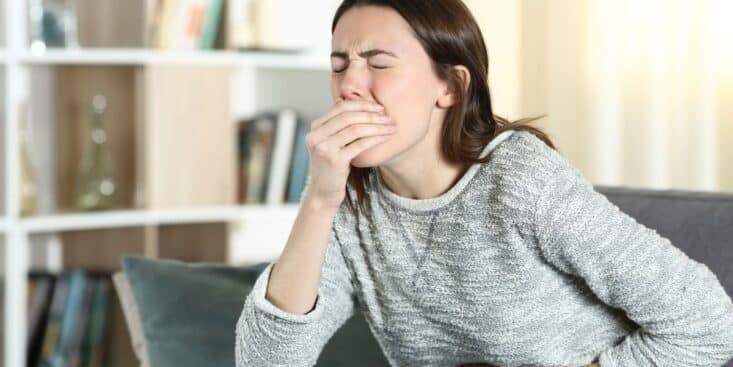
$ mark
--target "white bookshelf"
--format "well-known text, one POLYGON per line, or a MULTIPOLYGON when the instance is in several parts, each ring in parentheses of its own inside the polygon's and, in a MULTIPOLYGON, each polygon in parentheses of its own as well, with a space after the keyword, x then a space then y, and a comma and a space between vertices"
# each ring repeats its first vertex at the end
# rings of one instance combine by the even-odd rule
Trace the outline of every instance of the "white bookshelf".
POLYGON ((286 220, 296 215, 300 206, 293 204, 285 204, 283 205, 251 205, 231 207, 208 207, 181 209, 147 210, 123 210, 107 211, 96 213, 74 213, 37 216, 19 221, 19 229, 27 234, 45 233, 62 231, 83 230, 150 225, 209 223, 224 222, 246 222, 250 219, 273 213, 282 214, 282 219, 286 220))
POLYGON ((311 52, 291 54, 282 54, 271 52, 202 51, 173 51, 150 49, 88 49, 66 50, 51 49, 43 52, 36 52, 26 51, 19 54, 18 58, 21 63, 29 65, 61 65, 65 64, 82 65, 142 65, 156 63, 176 63, 218 65, 231 65, 245 67, 281 69, 326 71, 330 70, 329 55, 322 52, 311 52))
POLYGON ((19 183, 18 120, 19 103, 31 93, 31 75, 35 70, 60 65, 138 65, 166 63, 187 63, 213 65, 232 65, 241 71, 231 80, 236 90, 233 94, 238 104, 233 106, 233 116, 286 104, 301 107, 306 118, 312 118, 316 111, 321 111, 328 98, 329 55, 322 51, 293 54, 266 52, 245 53, 232 51, 166 51, 151 49, 123 49, 105 48, 66 50, 50 49, 41 53, 31 52, 28 47, 27 37, 26 0, 0 0, 0 15, 4 40, 0 48, 3 86, 2 117, 3 161, 1 165, 3 182, 2 213, 0 217, 0 244, 4 244, 0 257, 0 276, 5 280, 2 340, 2 365, 8 367, 23 367, 26 363, 26 331, 27 276, 31 262, 31 237, 67 231, 153 225, 227 222, 231 224, 229 260, 236 263, 246 254, 245 247, 255 243, 264 246, 252 252, 261 258, 277 255, 284 245, 299 208, 294 204, 187 208, 164 210, 121 210, 91 213, 50 214, 27 217, 20 217, 19 183), (290 83, 287 91, 281 96, 276 89, 266 88, 260 91, 259 86, 249 79, 273 78, 277 84, 290 83), (312 93, 316 89, 324 91, 322 96, 312 93), (324 84, 312 86, 314 80, 324 84))

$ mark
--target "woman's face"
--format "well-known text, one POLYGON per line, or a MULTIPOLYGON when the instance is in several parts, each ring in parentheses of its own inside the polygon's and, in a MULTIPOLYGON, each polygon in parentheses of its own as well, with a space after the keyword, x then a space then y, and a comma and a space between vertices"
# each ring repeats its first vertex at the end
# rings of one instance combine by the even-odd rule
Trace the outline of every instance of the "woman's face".
POLYGON ((444 85, 435 75, 429 57, 413 34, 409 24, 394 10, 387 7, 364 6, 350 9, 339 20, 332 36, 331 79, 331 95, 334 102, 338 99, 349 100, 367 100, 381 104, 398 129, 391 139, 363 152, 352 160, 352 165, 358 167, 371 167, 386 163, 421 142, 429 131, 439 131, 445 111, 437 109, 436 103, 444 85))

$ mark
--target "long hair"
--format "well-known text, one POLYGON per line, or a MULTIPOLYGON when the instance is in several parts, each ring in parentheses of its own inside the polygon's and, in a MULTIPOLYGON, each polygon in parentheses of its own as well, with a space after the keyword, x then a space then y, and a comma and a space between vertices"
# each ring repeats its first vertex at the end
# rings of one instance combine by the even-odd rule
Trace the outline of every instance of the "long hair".
MULTIPOLYGON (((459 93, 460 101, 448 109, 441 131, 441 152, 448 162, 464 164, 484 163, 490 160, 491 154, 480 159, 480 155, 486 145, 499 134, 507 130, 527 130, 538 137, 554 150, 554 145, 546 133, 528 124, 546 115, 522 119, 512 122, 493 114, 488 81, 488 55, 483 36, 478 25, 470 11, 461 0, 420 1, 412 0, 344 0, 337 9, 332 22, 332 35, 339 20, 345 12, 354 7, 367 6, 380 6, 392 8, 405 19, 431 60, 433 69, 437 76, 459 93), (470 73, 470 84, 464 95, 460 76, 454 73, 454 65, 464 65, 470 73)), ((368 199, 368 193, 372 185, 369 179, 370 168, 352 167, 346 183, 355 191, 358 203, 354 203, 350 195, 346 194, 346 204, 357 219, 359 208, 373 226, 373 221, 368 199)))

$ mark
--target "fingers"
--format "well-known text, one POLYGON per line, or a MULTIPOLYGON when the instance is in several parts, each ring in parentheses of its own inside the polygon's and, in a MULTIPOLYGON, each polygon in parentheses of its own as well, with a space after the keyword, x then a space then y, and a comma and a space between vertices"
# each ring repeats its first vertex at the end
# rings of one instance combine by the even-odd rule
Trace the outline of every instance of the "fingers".
POLYGON ((396 130, 389 117, 385 116, 383 108, 375 103, 367 101, 358 101, 354 100, 346 101, 338 99, 335 106, 323 116, 312 123, 310 131, 305 135, 306 142, 314 161, 326 162, 331 166, 347 167, 351 160, 365 150, 389 140, 396 130))
POLYGON ((311 125, 311 130, 318 128, 321 125, 330 120, 334 117, 344 112, 351 111, 367 111, 378 112, 384 110, 383 106, 370 101, 356 100, 344 101, 339 99, 336 105, 323 116, 313 121, 311 125))
POLYGON ((310 137, 313 144, 317 145, 331 137, 333 135, 345 131, 351 131, 352 139, 342 143, 339 147, 344 145, 353 140, 359 137, 359 133, 368 134, 381 127, 382 128, 389 124, 390 118, 375 112, 367 112, 359 111, 357 112, 349 111, 338 115, 316 128, 311 128, 310 137))
POLYGON ((320 130, 312 131, 306 138, 312 150, 320 156, 327 157, 333 156, 334 157, 339 156, 339 161, 348 162, 362 151, 387 140, 385 136, 388 138, 397 131, 393 125, 367 123, 365 124, 359 123, 357 124, 352 124, 333 135, 324 137, 322 132, 326 130, 326 125, 322 126, 320 130))
POLYGON ((380 135, 360 139, 350 144, 342 149, 342 153, 347 161, 351 161, 362 152, 370 148, 383 143, 387 141, 392 138, 392 135, 380 135))
POLYGON ((336 147, 340 149, 361 138, 385 135, 391 135, 396 131, 396 127, 394 125, 376 124, 355 124, 343 129, 331 137, 331 141, 336 147))

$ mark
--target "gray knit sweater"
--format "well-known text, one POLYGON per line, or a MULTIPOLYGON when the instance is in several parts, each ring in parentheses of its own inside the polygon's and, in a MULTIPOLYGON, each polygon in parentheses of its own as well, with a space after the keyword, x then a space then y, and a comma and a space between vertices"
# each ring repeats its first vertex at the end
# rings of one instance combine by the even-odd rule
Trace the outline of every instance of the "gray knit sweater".
POLYGON ((272 264, 262 273, 246 300, 236 328, 236 366, 312 366, 329 337, 355 312, 362 312, 391 366, 449 366, 482 361, 497 366, 585 366, 597 360, 602 367, 693 366, 720 366, 733 357, 733 303, 710 268, 691 259, 654 230, 641 225, 593 189, 579 171, 532 133, 511 130, 495 138, 483 151, 493 157, 486 164, 474 164, 450 190, 435 199, 415 200, 398 196, 382 185, 376 169, 371 170, 376 189, 370 196, 375 228, 363 218, 354 218, 343 204, 335 218, 323 269, 315 309, 304 315, 289 314, 269 303, 264 296, 272 264))

